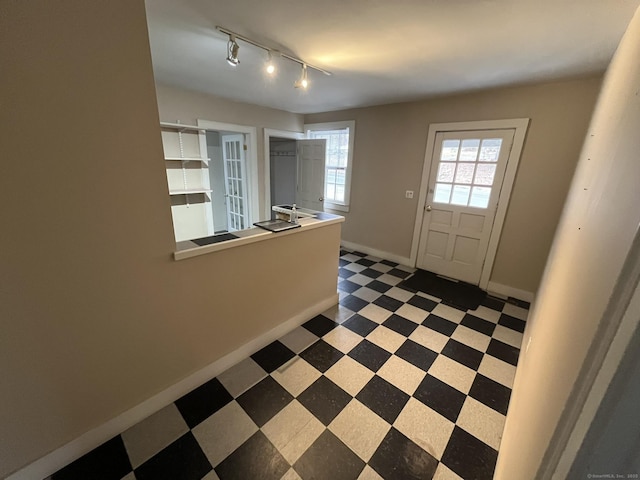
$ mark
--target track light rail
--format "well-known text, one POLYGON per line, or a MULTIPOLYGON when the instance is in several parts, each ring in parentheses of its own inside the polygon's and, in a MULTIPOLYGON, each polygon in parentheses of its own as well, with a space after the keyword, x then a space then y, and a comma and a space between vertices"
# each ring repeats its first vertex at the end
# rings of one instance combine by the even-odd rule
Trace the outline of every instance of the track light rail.
POLYGON ((277 54, 282 57, 294 62, 308 69, 313 69, 322 73, 328 76, 332 76, 332 73, 326 70, 308 63, 299 58, 287 54, 267 46, 242 35, 220 26, 216 26, 217 30, 227 35, 232 36, 237 40, 240 40, 270 53, 277 54))

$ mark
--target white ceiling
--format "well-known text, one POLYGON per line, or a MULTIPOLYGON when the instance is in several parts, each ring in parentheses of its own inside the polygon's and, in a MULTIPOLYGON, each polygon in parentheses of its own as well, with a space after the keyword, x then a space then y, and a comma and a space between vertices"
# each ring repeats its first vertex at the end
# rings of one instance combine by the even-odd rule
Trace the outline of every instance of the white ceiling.
POLYGON ((413 100, 456 92, 584 75, 605 69, 640 0, 238 0, 146 0, 152 58, 157 82, 212 94, 234 100, 300 113, 308 113, 413 100), (240 65, 234 69, 225 62, 228 37, 215 29, 216 24, 332 72, 332 77, 309 70, 310 88, 306 91, 292 88, 301 68, 293 62, 281 60, 277 78, 267 78, 263 71, 267 53, 240 41, 240 65))

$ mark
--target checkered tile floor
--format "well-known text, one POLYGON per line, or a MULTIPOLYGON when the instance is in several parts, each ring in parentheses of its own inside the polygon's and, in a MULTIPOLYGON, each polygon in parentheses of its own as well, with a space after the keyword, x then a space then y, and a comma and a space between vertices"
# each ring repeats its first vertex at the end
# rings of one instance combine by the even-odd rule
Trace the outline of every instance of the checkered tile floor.
POLYGON ((528 310, 490 297, 475 311, 461 311, 433 297, 396 287, 414 270, 394 263, 343 249, 340 260, 339 279, 340 305, 320 315, 53 475, 52 479, 105 479, 110 480, 191 479, 305 479, 492 479, 528 310))

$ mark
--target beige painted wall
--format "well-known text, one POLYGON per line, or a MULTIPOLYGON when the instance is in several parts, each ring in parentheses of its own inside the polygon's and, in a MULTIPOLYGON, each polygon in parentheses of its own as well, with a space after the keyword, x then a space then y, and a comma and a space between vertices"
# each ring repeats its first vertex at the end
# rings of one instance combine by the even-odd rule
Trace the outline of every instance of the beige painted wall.
MULTIPOLYGON (((567 415, 565 409, 581 405, 566 405, 573 388, 584 387, 576 382, 592 347, 602 340, 596 333, 599 326, 613 319, 604 313, 610 299, 618 297, 620 291, 630 285, 626 262, 640 223, 640 163, 637 156, 640 151, 640 100, 638 88, 640 84, 640 11, 638 9, 609 68, 556 235, 535 306, 529 317, 502 440, 495 476, 495 480, 549 478, 537 475, 541 467, 550 470, 554 467, 542 463, 547 448, 560 449, 565 446, 551 443, 561 418, 567 415)), ((593 473, 635 473, 635 472, 592 472, 593 473)), ((624 312, 626 305, 617 307, 624 312)))
POLYGON ((195 124, 198 119, 255 127, 257 131, 257 145, 259 201, 259 212, 264 212, 265 185, 264 178, 265 173, 264 146, 264 128, 299 132, 303 130, 303 115, 229 100, 214 96, 163 85, 157 85, 157 95, 160 117, 161 121, 174 122, 179 120, 183 123, 195 124))
MULTIPOLYGON (((339 224, 178 262, 172 261, 174 242, 143 0, 84 1, 8 0, 2 2, 0 56, 3 72, 0 76, 3 172, 0 178, 2 232, 0 250, 0 431, 0 478, 20 468, 156 394, 314 304, 335 296, 339 224), (304 268, 296 268, 296 279, 284 258, 305 258, 304 268), (284 302, 275 301, 294 284, 297 291, 284 302)), ((279 127, 298 126, 294 120, 279 127)), ((227 115, 225 121, 244 121, 227 115)))
POLYGON ((429 124, 436 123, 487 120, 527 117, 531 121, 490 281, 535 293, 538 286, 554 233, 600 85, 599 77, 530 86, 500 89, 423 101, 325 113, 305 116, 305 123, 356 120, 351 206, 343 231, 343 239, 352 242, 409 258, 429 124), (405 199, 405 190, 413 190, 417 193, 412 200, 405 199))

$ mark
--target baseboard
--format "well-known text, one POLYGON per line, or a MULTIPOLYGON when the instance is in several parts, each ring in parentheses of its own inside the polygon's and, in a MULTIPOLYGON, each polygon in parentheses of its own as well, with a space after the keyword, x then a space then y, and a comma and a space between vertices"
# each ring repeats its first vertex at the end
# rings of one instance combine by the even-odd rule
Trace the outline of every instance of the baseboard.
POLYGON ((338 293, 310 307, 265 333, 257 337, 230 353, 129 410, 101 425, 7 477, 6 480, 29 480, 45 478, 117 435, 143 420, 149 416, 180 398, 184 395, 287 333, 308 320, 325 311, 338 303, 338 293))
POLYGON ((489 281, 487 288, 487 291, 492 294, 502 297, 511 297, 516 299, 525 301, 531 303, 534 299, 535 293, 500 284, 495 282, 489 281))
POLYGON ((392 253, 386 252, 351 242, 341 240, 341 246, 349 250, 357 251, 369 255, 394 262, 406 266, 413 266, 413 263, 409 257, 405 257, 397 255, 392 253))

